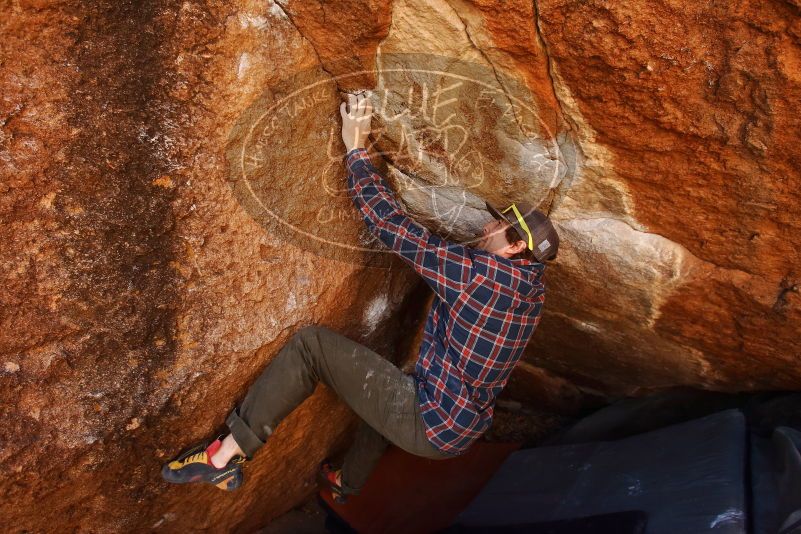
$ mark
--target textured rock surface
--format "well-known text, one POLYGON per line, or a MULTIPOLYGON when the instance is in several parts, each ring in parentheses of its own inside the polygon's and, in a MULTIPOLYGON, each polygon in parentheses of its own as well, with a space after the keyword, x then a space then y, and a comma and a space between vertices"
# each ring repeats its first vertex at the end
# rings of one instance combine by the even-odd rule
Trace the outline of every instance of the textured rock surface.
MULTIPOLYGON (((407 269, 368 269, 356 261, 337 261, 275 236, 242 208, 230 186, 229 134, 266 85, 305 64, 318 65, 315 53, 278 7, 263 2, 150 4, 108 2, 75 7, 65 4, 3 5, 2 110, 2 323, 0 345, 3 356, 1 449, 3 502, 0 506, 3 527, 36 532, 73 529, 98 532, 250 530, 301 501, 313 491, 316 462, 345 443, 353 416, 329 391, 321 391, 288 420, 247 474, 251 483, 234 497, 206 488, 168 487, 160 481, 159 465, 176 451, 214 430, 261 369, 297 329, 306 324, 324 324, 390 355, 405 341, 395 318, 416 278, 407 269)), ((315 192, 303 173, 328 161, 324 141, 278 183, 299 206, 315 192)), ((298 138, 317 139, 335 123, 337 94, 316 111, 322 120, 298 124, 298 138)))
POLYGON ((336 89, 373 88, 377 99, 376 156, 414 215, 453 239, 467 239, 486 218, 482 198, 501 203, 524 198, 541 203, 559 224, 563 251, 549 272, 546 314, 510 388, 526 399, 566 399, 568 407, 580 404, 580 394, 564 379, 605 393, 628 393, 681 384, 724 390, 801 387, 799 356, 801 209, 798 107, 801 102, 801 14, 795 4, 777 1, 731 4, 642 1, 620 5, 593 1, 407 0, 185 2, 0 3, 3 43, 0 48, 0 249, 1 461, 4 523, 36 532, 58 525, 89 532, 249 530, 299 503, 311 490, 316 461, 346 443, 352 416, 328 391, 322 389, 288 420, 248 472, 251 482, 234 497, 200 488, 168 488, 158 479, 158 465, 178 448, 218 425, 251 380, 300 326, 323 323, 398 359, 413 349, 400 317, 422 311, 414 275, 370 246, 343 190, 336 89))
POLYGON ((718 389, 799 388, 799 320, 801 316, 799 236, 799 135, 801 128, 796 112, 801 96, 801 17, 797 6, 786 2, 744 2, 734 6, 714 3, 648 2, 620 6, 599 2, 577 3, 538 1, 541 34, 547 47, 555 89, 562 109, 580 139, 585 161, 555 214, 564 220, 571 251, 555 271, 551 293, 558 312, 549 317, 531 353, 537 361, 561 359, 560 368, 569 372, 586 362, 594 366, 594 378, 626 388, 685 383, 718 389), (586 266, 584 270, 568 267, 578 262, 586 266))

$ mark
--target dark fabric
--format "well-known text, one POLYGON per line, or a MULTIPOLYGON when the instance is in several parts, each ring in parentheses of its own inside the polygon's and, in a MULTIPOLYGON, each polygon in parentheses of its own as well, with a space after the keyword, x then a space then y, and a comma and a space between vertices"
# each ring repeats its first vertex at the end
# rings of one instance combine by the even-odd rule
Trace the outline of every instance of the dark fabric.
POLYGON ((491 527, 570 519, 629 510, 641 510, 648 515, 648 530, 650 534, 696 533, 710 531, 733 534, 744 534, 747 530, 746 467, 746 428, 744 415, 736 410, 727 410, 706 417, 615 441, 586 443, 525 449, 511 455, 457 520, 459 524, 480 527, 491 527))
POLYGON ((451 456, 437 450, 427 439, 413 379, 374 351, 325 327, 311 326, 302 329, 293 336, 250 388, 242 404, 229 415, 227 422, 235 440, 248 456, 254 455, 283 419, 313 392, 318 382, 322 382, 335 391, 365 423, 360 429, 343 465, 343 483, 349 492, 358 492, 386 446, 386 440, 413 454, 434 459, 443 459, 451 456))
POLYGON ((358 493, 368 478, 370 474, 389 444, 386 438, 372 427, 366 421, 362 421, 354 437, 353 442, 344 459, 342 471, 343 490, 347 493, 358 493))
POLYGON ((778 516, 781 521, 780 534, 788 534, 801 531, 801 432, 790 427, 780 427, 775 430, 773 437, 774 450, 778 459, 777 466, 777 480, 779 489, 778 516))
POLYGON ((647 514, 641 511, 625 511, 621 512, 570 519, 510 525, 480 526, 472 526, 456 525, 441 532, 440 534, 595 534, 645 534, 647 524, 647 514))
POLYGON ((752 474, 754 530, 756 534, 770 534, 778 532, 782 534, 801 534, 801 432, 790 427, 777 427, 770 438, 752 435, 752 474))
POLYGON ((438 449, 455 454, 462 453, 491 426, 495 400, 502 390, 539 322, 544 300, 544 265, 528 259, 510 259, 482 250, 446 240, 430 232, 407 215, 396 199, 389 185, 371 163, 367 150, 357 147, 346 154, 349 194, 370 232, 419 274, 436 294, 427 319, 414 373, 428 437, 438 449))
POLYGON ((727 409, 738 409, 744 414, 749 432, 748 483, 750 504, 748 520, 755 534, 775 534, 784 527, 794 534, 801 534, 801 525, 792 525, 801 518, 801 441, 798 437, 801 426, 801 393, 788 391, 725 393, 678 387, 645 397, 623 399, 584 418, 540 445, 552 446, 621 439, 727 409))
POLYGON ((747 401, 748 396, 678 387, 639 398, 625 398, 592 413, 560 432, 541 443, 541 445, 561 445, 599 441, 617 440, 655 430, 715 413, 723 410, 742 407, 747 401))
POLYGON ((596 441, 616 440, 687 421, 729 409, 739 409, 745 415, 749 429, 769 439, 777 426, 786 426, 801 430, 801 393, 784 391, 748 393, 726 393, 702 390, 686 387, 677 387, 642 397, 621 399, 583 418, 573 425, 548 439, 540 445, 558 445, 596 441))

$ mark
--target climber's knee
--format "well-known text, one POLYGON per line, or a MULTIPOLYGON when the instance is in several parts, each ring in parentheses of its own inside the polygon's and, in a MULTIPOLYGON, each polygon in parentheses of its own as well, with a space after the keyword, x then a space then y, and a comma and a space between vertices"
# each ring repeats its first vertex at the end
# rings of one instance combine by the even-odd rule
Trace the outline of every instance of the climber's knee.
POLYGON ((315 356, 319 349, 320 343, 320 334, 323 329, 322 327, 315 325, 310 325, 304 327, 297 331, 293 337, 292 341, 298 348, 297 352, 300 352, 303 358, 310 364, 310 357, 315 356))
POLYGON ((316 337, 319 333, 324 327, 317 325, 307 325, 298 330, 294 336, 305 339, 312 338, 316 337))
POLYGON ((306 366, 317 376, 318 361, 322 356, 322 344, 320 335, 325 328, 317 325, 310 325, 302 328, 296 332, 291 341, 295 344, 296 348, 295 352, 301 359, 306 366))

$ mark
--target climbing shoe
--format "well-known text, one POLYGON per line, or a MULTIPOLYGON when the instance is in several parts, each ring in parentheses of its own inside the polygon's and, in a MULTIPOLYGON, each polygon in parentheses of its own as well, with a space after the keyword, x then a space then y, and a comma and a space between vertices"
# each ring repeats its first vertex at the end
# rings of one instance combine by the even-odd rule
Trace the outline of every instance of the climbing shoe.
POLYGON ((347 497, 342 486, 337 481, 337 477, 341 474, 341 469, 334 469, 333 465, 327 462, 322 462, 320 469, 320 476, 326 485, 330 488, 333 500, 339 504, 343 504, 347 502, 347 497))
POLYGON ((246 459, 240 456, 233 457, 225 467, 217 468, 211 462, 211 458, 221 445, 222 440, 218 439, 210 443, 206 442, 197 445, 182 453, 176 458, 168 463, 163 465, 161 473, 165 481, 172 483, 181 484, 195 482, 203 482, 212 484, 225 491, 232 491, 240 487, 243 481, 242 465, 246 459))

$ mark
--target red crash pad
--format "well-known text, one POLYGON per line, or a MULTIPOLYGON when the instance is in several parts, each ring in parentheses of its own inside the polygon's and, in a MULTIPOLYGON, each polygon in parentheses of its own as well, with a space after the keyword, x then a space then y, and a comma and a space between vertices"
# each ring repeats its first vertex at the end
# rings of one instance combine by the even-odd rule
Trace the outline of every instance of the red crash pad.
POLYGON ((319 493, 331 510, 360 534, 426 533, 445 528, 472 500, 509 455, 520 447, 521 443, 494 443, 478 441, 463 455, 449 460, 432 460, 412 455, 394 446, 389 447, 359 495, 349 497, 348 502, 343 505, 334 503, 328 488, 319 493))

